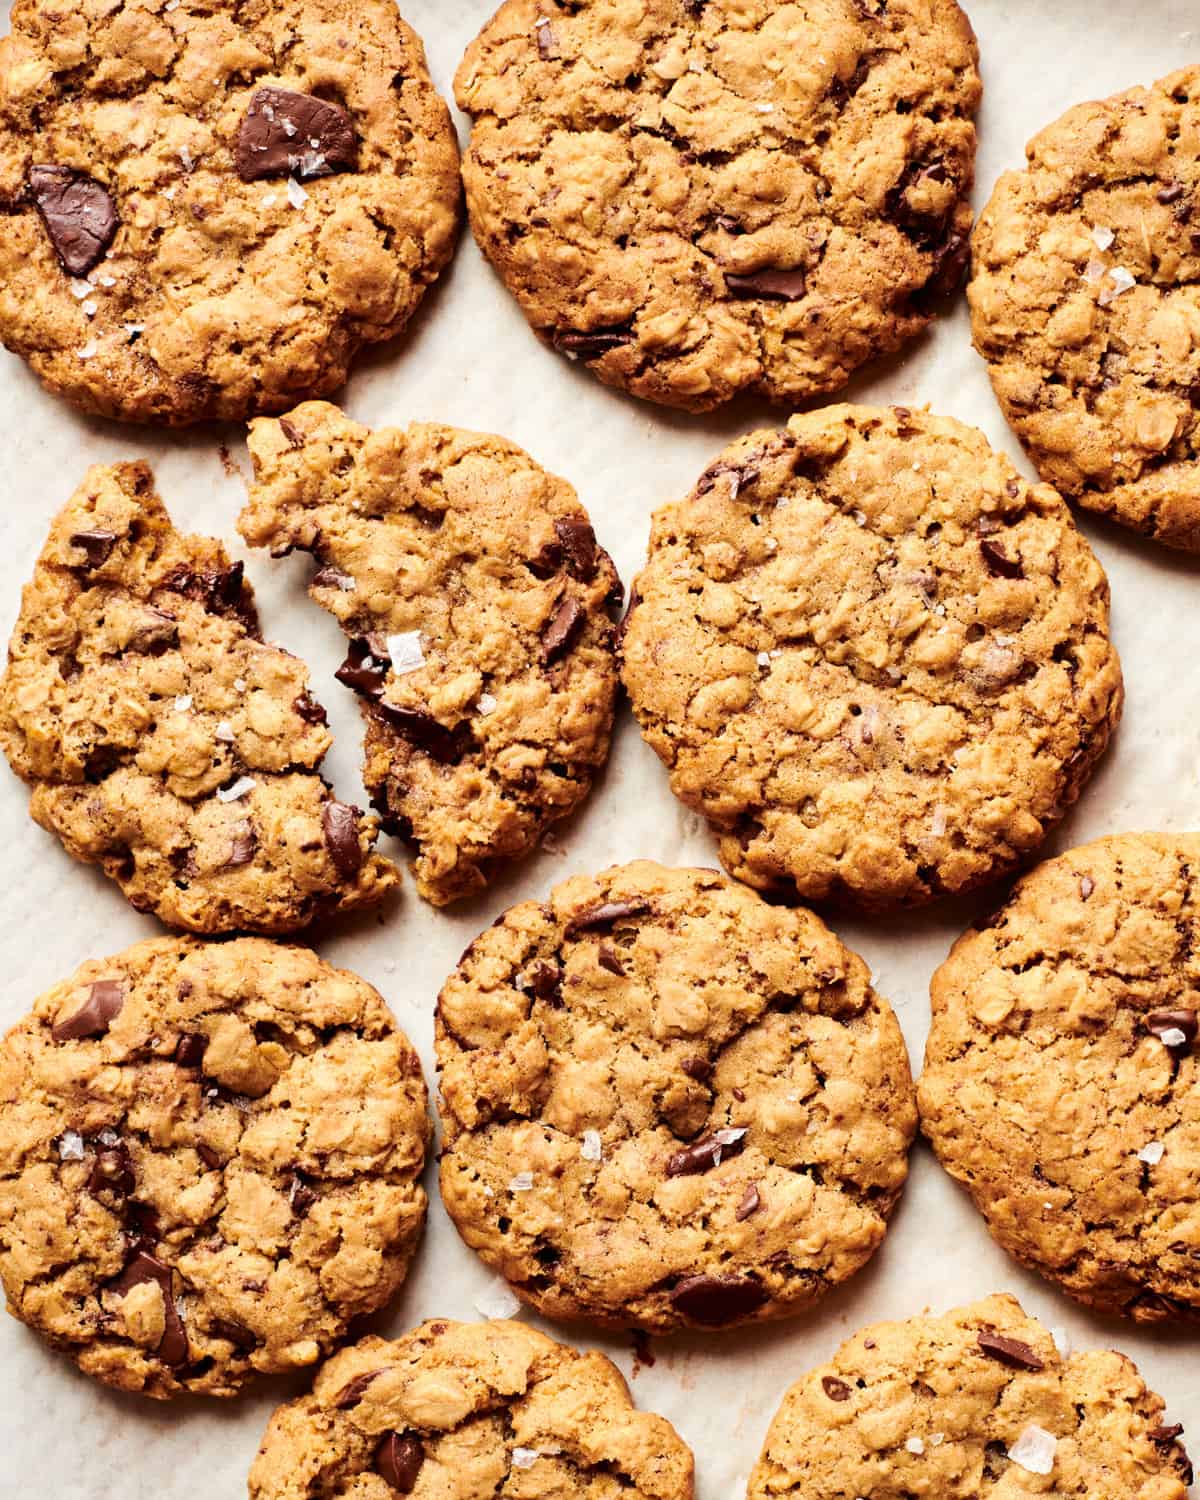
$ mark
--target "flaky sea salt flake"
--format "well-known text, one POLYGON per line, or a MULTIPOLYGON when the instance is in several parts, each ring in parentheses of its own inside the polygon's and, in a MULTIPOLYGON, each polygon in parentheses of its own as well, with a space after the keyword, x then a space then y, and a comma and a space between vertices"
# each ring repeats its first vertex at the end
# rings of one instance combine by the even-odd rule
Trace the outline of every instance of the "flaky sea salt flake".
POLYGON ((925 1451, 925 1445, 922 1439, 916 1436, 912 1436, 907 1439, 905 1445, 906 1450, 911 1453, 917 1455, 922 1455, 925 1451))
POLYGON ((83 1137, 77 1132, 72 1130, 66 1130, 60 1137, 58 1143, 58 1154, 61 1161, 72 1161, 83 1160, 85 1155, 85 1149, 83 1137))
POLYGON ((193 699, 191 695, 179 695, 174 701, 174 707, 177 712, 184 713, 189 712, 193 704, 193 699))
POLYGON ((1113 286, 1102 289, 1098 300, 1100 306, 1105 307, 1109 305, 1119 297, 1132 289, 1136 284, 1136 280, 1128 270, 1121 266, 1117 266, 1108 273, 1113 286))
POLYGON ((523 1171, 516 1174, 510 1181, 508 1185, 510 1191, 515 1193, 532 1191, 534 1183, 534 1177, 532 1171, 523 1171))
POLYGON ((232 743, 234 739, 234 733, 231 725, 228 720, 222 719, 218 724, 215 733, 215 738, 219 741, 227 743, 232 743))
POLYGON ((302 209, 309 200, 309 195, 297 180, 293 177, 288 177, 286 190, 289 203, 294 209, 302 209))
POLYGON ((1053 1470, 1057 1443, 1057 1439, 1050 1433, 1036 1424, 1030 1424, 1024 1428, 1017 1440, 1007 1451, 1007 1456, 1017 1465, 1028 1472, 1048 1476, 1053 1470))
POLYGON ((593 1129, 584 1130, 581 1147, 581 1155, 584 1160, 591 1162, 598 1162, 602 1160, 602 1142, 599 1132, 593 1129))
POLYGON ((93 339, 79 349, 77 357, 81 360, 85 361, 94 358, 99 351, 99 344, 93 339))
POLYGON ((490 693, 485 692, 481 693, 477 701, 477 707, 479 712, 484 715, 488 715, 495 711, 499 701, 490 693))
POLYGON ((1115 234, 1110 228, 1103 226, 1093 226, 1090 232, 1093 243, 1102 251, 1107 251, 1115 241, 1115 234))
POLYGON ((1187 1044, 1187 1035, 1182 1029, 1172 1027, 1165 1029, 1159 1033, 1159 1039, 1167 1049, 1183 1047, 1187 1044))
POLYGON ((404 675, 423 668, 426 664, 421 643, 421 635, 419 630, 388 635, 386 643, 393 670, 397 675, 404 675))
POLYGON ((486 1319, 510 1319, 520 1311, 521 1303, 507 1284, 497 1276, 488 1285, 474 1300, 474 1306, 486 1319))
POLYGON ((246 796, 257 784, 253 778, 244 775, 228 787, 219 789, 216 794, 219 801, 226 803, 234 802, 246 796))
POLYGON ((512 1454, 512 1462, 514 1467, 522 1470, 531 1468, 537 1461, 540 1456, 539 1451, 522 1447, 514 1447, 512 1454))
POLYGON ((1138 1152, 1138 1159, 1145 1164, 1153 1166, 1158 1164, 1162 1159, 1166 1149, 1163 1142, 1155 1140, 1148 1143, 1138 1152))
POLYGON ((74 297, 78 300, 82 300, 88 298, 94 290, 93 286, 89 281, 76 279, 70 282, 70 289, 74 297))

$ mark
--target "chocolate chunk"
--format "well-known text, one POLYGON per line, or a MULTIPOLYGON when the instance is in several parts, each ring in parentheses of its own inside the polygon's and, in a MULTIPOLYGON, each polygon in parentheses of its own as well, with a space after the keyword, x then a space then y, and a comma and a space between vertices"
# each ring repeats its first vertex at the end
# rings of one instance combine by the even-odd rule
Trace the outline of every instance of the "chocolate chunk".
POLYGON ((469 723, 463 723, 452 729, 447 728, 431 715, 421 710, 412 709, 381 702, 376 705, 375 712, 416 748, 428 754, 440 764, 456 764, 473 748, 474 742, 469 723))
POLYGON ((843 1381, 833 1376, 826 1376, 822 1378, 822 1387, 826 1395, 830 1400, 841 1403, 849 1400, 851 1396, 851 1388, 843 1381))
POLYGON ((114 533, 101 529, 80 531, 70 537, 71 544, 85 553, 87 569, 96 569, 103 565, 111 555, 117 539, 114 533))
POLYGON ((1160 204, 1169 205, 1176 202, 1184 196, 1185 188, 1181 183, 1174 182, 1160 188, 1156 194, 1157 200, 1160 204))
POLYGON ((52 1038, 57 1042, 89 1038, 105 1034, 113 1020, 119 1015, 124 1003, 124 988, 118 980, 104 980, 92 984, 86 1001, 73 1015, 56 1023, 52 1028, 52 1038))
MULTIPOLYGON (((362 695, 374 699, 382 695, 390 665, 390 659, 385 655, 376 654, 370 641, 364 638, 353 638, 349 645, 347 658, 334 674, 337 680, 362 695)), ((323 576, 319 572, 312 582, 317 583, 323 576)))
POLYGON ((585 520, 573 518, 558 518, 553 524, 562 553, 566 557, 568 569, 574 577, 586 583, 595 577, 597 554, 596 541, 593 529, 585 520))
POLYGON ((419 1439, 412 1435, 403 1435, 394 1431, 384 1435, 375 1451, 374 1462, 376 1471, 389 1485, 402 1494, 409 1494, 414 1487, 425 1457, 424 1449, 419 1439))
POLYGON ((202 604, 209 613, 238 620, 250 633, 257 633, 258 623, 252 600, 246 591, 243 562, 237 561, 225 567, 196 570, 183 566, 177 567, 164 579, 161 588, 202 604))
POLYGON ((666 1175, 670 1177, 701 1174, 717 1166, 723 1158, 739 1153, 743 1148, 747 1128, 732 1128, 719 1130, 692 1143, 669 1157, 666 1164, 666 1175))
POLYGON ((634 333, 626 325, 590 331, 560 330, 552 333, 552 341, 556 349, 569 357, 587 362, 595 361, 611 351, 634 342, 634 333))
POLYGON ((1168 1444, 1173 1443, 1184 1431, 1183 1425, 1177 1423, 1169 1425, 1161 1425, 1148 1430, 1146 1435, 1152 1442, 1168 1444))
POLYGON ((757 482, 760 472, 756 464, 748 459, 745 463, 737 464, 726 462, 719 462, 710 466, 701 477, 696 486, 696 495, 700 496, 710 493, 722 478, 730 477, 730 500, 736 500, 741 490, 749 488, 757 482))
POLYGON ((308 1186, 299 1172, 295 1172, 292 1177, 289 1189, 289 1202, 294 1214, 298 1217, 304 1217, 317 1200, 316 1192, 308 1186))
POLYGON ((183 1365, 188 1359, 188 1339, 174 1300, 171 1269, 144 1251, 137 1251, 121 1273, 107 1288, 118 1297, 124 1297, 137 1286, 149 1282, 157 1282, 162 1293, 165 1318, 164 1332, 156 1352, 162 1361, 171 1366, 183 1365))
POLYGON ((741 1222, 747 1219, 757 1212, 761 1206, 761 1199, 757 1184, 750 1184, 746 1189, 739 1203, 735 1216, 736 1222, 741 1222))
POLYGON ((616 629, 614 643, 617 653, 621 655, 629 626, 636 610, 642 601, 635 583, 630 592, 629 603, 624 615, 616 629))
POLYGON ((229 852, 223 868, 227 870, 241 867, 252 862, 258 846, 257 835, 251 822, 247 820, 236 826, 233 834, 229 852))
POLYGON ((572 649, 583 629, 586 619, 585 612, 576 599, 568 594, 560 600, 547 624, 542 631, 541 640, 543 660, 548 665, 562 658, 572 649))
POLYGON ((768 270, 746 275, 726 273, 725 279, 727 288, 735 299, 759 299, 789 302, 801 299, 806 294, 807 280, 806 273, 801 270, 768 270))
POLYGON ((242 1351, 249 1351, 257 1347, 258 1340, 252 1331, 239 1322, 226 1319, 212 1318, 209 1331, 215 1336, 226 1340, 242 1351))
POLYGON ((344 880, 350 881, 356 878, 362 866, 363 855, 359 837, 359 826, 360 814, 357 808, 331 800, 325 804, 322 810, 322 828, 327 849, 338 875, 344 880))
POLYGON ((346 592, 354 587, 354 581, 351 576, 331 565, 326 565, 321 568, 312 576, 310 587, 332 587, 346 592))
POLYGON ((557 966, 540 959, 531 968, 526 971, 525 982, 536 997, 544 1000, 558 1002, 561 994, 561 971, 557 966))
POLYGON ((358 140, 351 117, 341 106, 307 95, 275 87, 264 87, 255 92, 239 128, 235 156, 238 175, 245 182, 290 175, 302 181, 356 168, 358 157, 358 140))
POLYGON ((334 1407, 338 1410, 350 1410, 359 1404, 365 1391, 382 1372, 377 1370, 367 1372, 354 1378, 343 1387, 334 1398, 334 1407))
POLYGON ((757 1281, 747 1278, 700 1275, 686 1279, 678 1284, 671 1293, 671 1303, 686 1318, 704 1327, 718 1327, 738 1321, 752 1315, 767 1301, 767 1293, 757 1281))
POLYGON ((210 1170, 216 1170, 222 1166, 222 1159, 218 1153, 204 1143, 197 1143, 195 1148, 201 1159, 210 1170))
POLYGON ((978 1346, 983 1354, 1008 1366, 1035 1372, 1044 1369, 1044 1362, 1030 1346, 1022 1341, 988 1331, 979 1331, 978 1336, 978 1346))
POLYGON ((125 1204, 124 1215, 125 1219, 124 1232, 127 1249, 131 1255, 141 1251, 151 1252, 158 1242, 160 1231, 159 1216, 156 1210, 148 1205, 130 1201, 125 1204))
POLYGON ((55 251, 65 270, 73 276, 83 276, 103 258, 115 235, 119 222, 114 201, 104 187, 88 175, 67 166, 40 164, 31 166, 29 176, 30 189, 55 251))
POLYGON ((622 977, 626 972, 615 949, 607 941, 602 941, 599 945, 597 957, 598 965, 610 973, 622 977))
POLYGON ((306 436, 297 428, 293 422, 286 417, 279 417, 279 426, 292 449, 299 449, 305 446, 306 436))
POLYGON ((312 698, 308 692, 304 692, 295 699, 292 706, 297 715, 307 723, 315 725, 324 725, 328 723, 327 714, 322 705, 312 698))
POLYGON ((964 280, 970 260, 970 243, 968 237, 953 230, 933 253, 933 265, 930 276, 919 295, 927 299, 945 297, 957 290, 964 280))
POLYGON ((151 606, 147 606, 135 632, 128 643, 128 649, 143 654, 155 654, 178 642, 178 625, 174 615, 151 606))
POLYGON ((980 550, 988 570, 992 575, 1012 579, 1021 579, 1025 577, 1021 560, 1010 558, 999 545, 985 537, 980 539, 980 550))
POLYGON ((119 1142, 114 1146, 102 1148, 97 1152, 87 1184, 87 1191, 94 1196, 106 1191, 123 1198, 131 1195, 137 1185, 131 1157, 124 1143, 119 1142))
POLYGON ((1184 1041, 1173 1046, 1168 1045, 1170 1050, 1181 1053, 1190 1051, 1196 1040, 1199 1029, 1197 1011, 1181 1008, 1177 1009, 1160 1009, 1148 1013, 1145 1018, 1146 1029, 1162 1041, 1164 1033, 1177 1031, 1183 1033, 1184 1041))
POLYGON ((690 1056, 683 1059, 680 1065, 683 1072, 694 1080, 702 1083, 707 1081, 711 1076, 713 1069, 712 1065, 707 1058, 696 1056, 690 1056))
POLYGON ((177 1041, 172 1060, 179 1066, 186 1068, 200 1068, 208 1045, 208 1038, 202 1033, 187 1033, 181 1035, 177 1041))
POLYGON ((649 901, 642 899, 607 901, 579 912, 569 920, 564 929, 564 936, 569 939, 583 932, 609 928, 619 921, 649 913, 652 909, 649 901))
POLYGON ((545 543, 536 555, 528 560, 526 565, 536 578, 545 580, 551 577, 560 570, 563 562, 563 551, 561 543, 556 539, 545 543))
POLYGON ((909 197, 910 189, 925 181, 946 183, 951 175, 945 163, 940 161, 929 163, 915 161, 908 164, 899 181, 886 195, 885 205, 888 215, 897 226, 924 248, 931 248, 943 238, 945 221, 952 207, 951 202, 942 210, 933 211, 915 206, 909 197))

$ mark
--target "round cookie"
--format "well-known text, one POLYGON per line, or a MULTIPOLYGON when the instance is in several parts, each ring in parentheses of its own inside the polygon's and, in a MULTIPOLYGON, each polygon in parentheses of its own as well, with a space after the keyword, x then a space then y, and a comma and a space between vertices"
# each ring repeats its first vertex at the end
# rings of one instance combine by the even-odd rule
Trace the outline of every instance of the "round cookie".
POLYGON ((662 1332, 685 1326, 714 1328, 798 1312, 857 1271, 879 1246, 905 1179, 916 1111, 904 1042, 891 1008, 871 989, 867 968, 810 912, 770 906, 719 873, 638 863, 560 883, 545 901, 514 906, 472 944, 440 996, 436 1037, 444 1137, 441 1171, 442 1201, 466 1243, 543 1314, 662 1332))
POLYGON ((371 1336, 335 1356, 318 1373, 312 1393, 275 1410, 249 1477, 249 1500, 307 1500, 312 1494, 339 1494, 362 1500, 393 1500, 397 1492, 423 1500, 452 1495, 458 1500, 532 1500, 548 1496, 594 1500, 693 1500, 694 1457, 666 1418, 634 1409, 626 1382, 611 1361, 597 1352, 582 1353, 521 1324, 505 1320, 470 1324, 429 1320, 394 1342, 371 1336))
POLYGON ((58 0, 17 0, 0 55, 0 336, 53 391, 84 410, 129 420, 178 424, 278 410, 341 385, 358 347, 398 334, 453 252, 460 200, 457 147, 447 109, 430 84, 421 43, 388 0, 183 0, 63 8, 58 0))
POLYGON ((928 325, 938 299, 959 284, 966 266, 980 84, 974 33, 955 0, 827 0, 804 5, 763 0, 647 0, 633 7, 622 0, 507 0, 469 48, 455 78, 457 101, 475 120, 463 172, 474 235, 543 342, 589 367, 601 380, 657 402, 704 412, 747 390, 790 403, 840 388, 862 362, 898 347, 928 325))
POLYGON ((828 1364, 807 1374, 788 1391, 769 1430, 746 1500, 912 1500, 912 1496, 1012 1497, 1036 1494, 1061 1500, 1184 1500, 1193 1474, 1176 1425, 1165 1423, 1163 1399, 1148 1389, 1130 1359, 1111 1350, 1062 1355, 1050 1335, 1008 1295, 996 1295, 939 1317, 929 1315, 867 1327, 842 1345, 828 1364))
POLYGON ((1200 318, 1200 67, 1190 67, 1153 85, 1073 108, 1034 138, 1027 147, 1028 168, 1001 176, 974 236, 974 268, 969 293, 976 347, 986 360, 999 402, 1042 476, 1070 499, 1174 547, 1200 551, 1200 341, 1194 333, 1200 318))
POLYGON ((578 808, 607 759, 618 683, 610 609, 620 607, 622 586, 573 489, 505 439, 427 424, 371 432, 326 403, 307 403, 284 418, 253 423, 249 441, 256 476, 239 526, 246 541, 279 554, 302 547, 321 564, 310 585, 313 599, 336 616, 352 643, 338 678, 359 694, 366 728, 365 783, 387 829, 412 844, 418 892, 437 906, 480 892, 504 865, 534 848, 549 827, 578 808))
POLYGON ((244 938, 221 944, 166 938, 136 945, 109 959, 90 961, 44 995, 0 1045, 0 1274, 12 1313, 71 1356, 84 1372, 111 1385, 161 1399, 189 1392, 230 1396, 256 1375, 310 1366, 346 1337, 351 1320, 385 1306, 403 1282, 424 1221, 426 1198, 420 1181, 430 1129, 419 1060, 372 986, 304 949, 244 938))
POLYGON ((648 564, 636 584, 623 633, 624 681, 645 737, 670 770, 672 790, 719 830, 721 858, 731 874, 761 889, 807 900, 835 898, 875 909, 918 903, 990 880, 1025 859, 1076 798, 1119 720, 1123 695, 1119 661, 1108 637, 1108 581, 1059 496, 1047 486, 1032 487, 971 427, 923 412, 834 405, 793 419, 784 431, 753 433, 726 450, 683 501, 662 507, 653 520, 648 564))
POLYGON ((1200 1321, 1200 958, 1200 906, 1192 876, 1200 864, 1200 834, 1115 836, 1071 851, 1036 868, 990 921, 964 934, 932 980, 933 1021, 919 1093, 923 1128, 947 1171, 966 1186, 1000 1245, 1086 1305, 1146 1322, 1200 1321))
POLYGON ((323 708, 308 693, 308 668, 288 651, 262 641, 251 588, 218 541, 175 531, 144 463, 94 467, 55 520, 24 595, 0 689, 0 746, 16 773, 31 786, 30 812, 77 860, 100 866, 139 911, 153 911, 165 924, 203 933, 296 931, 316 918, 379 901, 398 881, 397 869, 373 851, 378 820, 334 799, 319 767, 332 742, 323 708))

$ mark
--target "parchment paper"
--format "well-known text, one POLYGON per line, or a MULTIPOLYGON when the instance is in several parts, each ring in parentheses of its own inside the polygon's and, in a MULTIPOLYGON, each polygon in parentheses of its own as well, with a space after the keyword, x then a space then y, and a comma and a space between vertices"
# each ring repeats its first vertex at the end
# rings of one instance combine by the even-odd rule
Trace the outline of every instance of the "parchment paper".
MULTIPOLYGON (((787 415, 755 403, 702 419, 671 413, 616 394, 540 347, 467 234, 455 262, 402 341, 365 356, 340 400, 357 420, 380 425, 428 419, 506 435, 574 483, 626 582, 642 562, 652 508, 688 490, 709 459, 732 437, 787 415)), ((908 1190, 883 1248, 871 1265, 813 1314, 749 1332, 654 1341, 655 1364, 632 1379, 636 1402, 669 1417, 696 1451, 700 1500, 737 1500, 783 1390, 860 1325, 1011 1289, 1043 1321, 1067 1330, 1075 1347, 1118 1346, 1134 1358, 1200 1450, 1200 1341, 1094 1317, 1015 1265, 993 1244, 976 1212, 919 1144, 908 1190)), ((79 1500, 237 1500, 272 1406, 308 1387, 306 1378, 264 1381, 236 1403, 186 1400, 164 1405, 110 1391, 80 1375, 13 1319, 0 1318, 0 1496, 79 1500)), ((558 831, 559 853, 539 853, 474 903, 437 914, 407 890, 385 913, 311 935, 324 957, 357 970, 381 989, 433 1075, 432 1018, 436 993, 464 947, 505 905, 540 894, 565 875, 644 855, 665 862, 715 863, 713 838, 671 798, 663 771, 623 707, 609 771, 582 812, 558 831)), ((1129 698, 1123 730, 1051 851, 1117 830, 1198 828, 1200 565, 1089 519, 1082 522, 1110 575, 1129 698)), ((965 0, 980 39, 985 86, 976 200, 982 206, 999 171, 1022 162, 1025 140, 1073 103, 1151 81, 1200 56, 1200 9, 1194 0, 965 0)), ((50 518, 92 463, 148 456, 177 525, 220 536, 242 557, 234 526, 249 465, 239 428, 171 434, 84 419, 44 393, 19 361, 0 351, 4 446, 0 512, 0 631, 5 642, 50 518)), ((0 763, 0 1025, 15 1023, 39 993, 88 957, 106 955, 162 929, 130 908, 112 883, 73 861, 26 816, 27 792, 0 763)), ((245 557, 267 634, 306 658, 338 739, 326 767, 343 798, 361 803, 359 716, 350 695, 331 677, 344 651, 337 626, 306 598, 307 559, 276 563, 259 553, 245 557)), ((923 405, 977 424, 1032 474, 996 407, 961 304, 923 340, 854 381, 849 399, 923 405)), ((838 923, 840 934, 865 956, 900 1018, 917 1072, 928 1025, 928 977, 987 897, 883 921, 838 923)), ((493 1279, 460 1241, 440 1205, 431 1168, 429 1225, 410 1280, 379 1331, 398 1334, 426 1316, 477 1319, 475 1300, 493 1279)), ((493 10, 492 0, 405 0, 403 11, 425 40, 435 81, 447 99, 460 53, 493 10)), ((550 1334, 603 1348, 629 1375, 635 1361, 628 1336, 591 1340, 583 1328, 543 1325, 550 1334)))

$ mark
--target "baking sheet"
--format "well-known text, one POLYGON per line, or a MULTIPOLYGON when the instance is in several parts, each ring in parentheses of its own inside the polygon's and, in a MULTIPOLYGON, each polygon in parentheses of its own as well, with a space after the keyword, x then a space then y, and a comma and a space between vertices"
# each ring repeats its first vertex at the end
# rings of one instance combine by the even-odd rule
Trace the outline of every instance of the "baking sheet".
MULTIPOLYGON (((688 490, 709 459, 734 436, 783 417, 759 402, 700 419, 651 407, 611 391, 540 347, 467 235, 454 264, 402 340, 361 359, 341 404, 368 425, 434 420, 506 435, 574 483, 627 582, 641 562, 653 507, 688 490)), ((1200 1440, 1200 1348, 1196 1340, 1094 1317, 1009 1261, 922 1144, 915 1149, 911 1182, 881 1253, 811 1315, 751 1331, 653 1341, 654 1364, 632 1375, 636 1402, 669 1417, 696 1452, 700 1500, 737 1500, 784 1388, 860 1325, 1010 1290, 1042 1321, 1067 1331, 1075 1347, 1116 1346, 1130 1353, 1197 1445, 1200 1440)), ((359 718, 351 695, 332 680, 344 647, 336 624, 306 599, 307 560, 245 555, 233 529, 249 467, 240 428, 164 433, 83 419, 45 394, 20 362, 0 351, 5 474, 0 512, 0 631, 5 641, 50 518, 91 463, 147 456, 177 525, 224 537, 255 583, 265 632, 306 658, 338 739, 326 767, 341 796, 361 804, 359 718)), ((272 1406, 307 1387, 307 1378, 264 1381, 236 1403, 184 1400, 166 1406, 108 1390, 82 1376, 14 1320, 0 1319, 0 1494, 55 1500, 237 1500, 272 1406)), ((559 829, 553 845, 472 903, 438 914, 407 890, 389 909, 311 936, 325 958, 355 969, 380 988, 422 1055, 430 1081, 435 994, 466 944, 508 903, 537 896, 567 874, 637 857, 714 864, 712 837, 670 797, 664 773, 623 709, 609 770, 581 814, 559 829)), ((1172 555, 1089 518, 1083 523, 1112 579, 1115 631, 1127 674, 1126 722, 1081 804, 1052 841, 1054 851, 1115 830, 1200 828, 1196 745, 1200 734, 1200 676, 1191 670, 1200 644, 1200 562, 1172 555)), ((976 200, 982 206, 999 171, 1022 162, 1025 140, 1070 104, 1154 79, 1200 57, 1200 11, 1195 0, 965 0, 980 39, 985 87, 976 200)), ((0 765, 1 1025, 17 1021, 36 995, 83 961, 161 932, 155 920, 132 912, 113 884, 72 860, 26 817, 26 790, 0 765)), ((919 405, 976 423, 1031 474, 996 407, 961 304, 926 337, 852 383, 849 399, 919 405)), ((900 1018, 917 1069, 928 1024, 928 977, 987 896, 885 921, 838 923, 840 934, 866 958, 900 1018)), ((410 1280, 379 1330, 397 1334, 428 1315, 474 1320, 492 1277, 461 1243, 440 1205, 430 1168, 430 1222, 410 1280)), ((447 99, 458 57, 493 9, 492 0, 405 0, 403 11, 425 40, 435 81, 447 99)), ((541 1324, 549 1333, 604 1349, 629 1376, 634 1372, 632 1340, 541 1324)))

